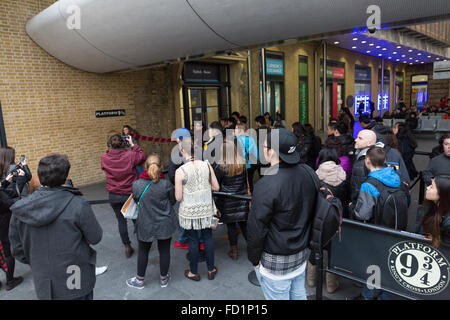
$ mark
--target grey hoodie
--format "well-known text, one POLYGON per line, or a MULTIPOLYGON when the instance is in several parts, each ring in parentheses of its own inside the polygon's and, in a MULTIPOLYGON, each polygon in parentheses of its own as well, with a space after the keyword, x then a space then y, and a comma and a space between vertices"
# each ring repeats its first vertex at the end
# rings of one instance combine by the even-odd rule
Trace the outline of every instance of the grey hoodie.
POLYGON ((99 243, 102 237, 102 230, 88 202, 81 197, 81 192, 77 189, 65 187, 50 188, 46 187, 40 187, 31 195, 18 201, 11 207, 12 215, 9 232, 10 236, 12 254, 15 258, 23 263, 30 264, 33 275, 36 293, 39 299, 72 299, 81 297, 90 293, 95 285, 95 275, 96 253, 90 246, 99 243), (79 271, 80 281, 78 286, 75 277, 79 271))

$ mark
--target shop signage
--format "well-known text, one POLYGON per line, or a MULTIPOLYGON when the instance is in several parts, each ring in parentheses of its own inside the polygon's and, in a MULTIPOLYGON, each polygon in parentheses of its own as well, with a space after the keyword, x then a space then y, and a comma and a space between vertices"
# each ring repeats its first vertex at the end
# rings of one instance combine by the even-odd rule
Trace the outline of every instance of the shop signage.
MULTIPOLYGON (((327 66, 327 79, 333 78, 334 79, 344 79, 345 77, 345 68, 327 66)), ((323 66, 321 66, 321 70, 320 73, 322 79, 323 77, 323 66)))
POLYGON ((385 93, 383 96, 383 106, 381 102, 381 95, 379 92, 378 94, 377 103, 378 101, 377 109, 380 110, 381 110, 381 104, 382 106, 382 111, 383 110, 385 110, 389 108, 389 95, 385 93))
POLYGON ((284 69, 283 60, 281 60, 266 58, 266 74, 271 75, 284 75, 284 69))
POLYGON ((299 63, 299 76, 302 77, 306 77, 308 74, 308 67, 307 63, 299 63))
POLYGON ((111 117, 121 116, 125 116, 126 114, 125 110, 124 109, 120 109, 118 110, 101 110, 95 111, 95 114, 96 118, 111 117))
POLYGON ((361 95, 357 95, 355 96, 354 113, 355 115, 359 115, 358 109, 359 107, 359 105, 362 101, 364 104, 364 109, 363 114, 365 114, 369 112, 369 106, 370 96, 367 94, 363 94, 361 95))
POLYGON ((356 67, 355 72, 355 80, 366 81, 371 81, 371 73, 370 69, 357 69, 356 67))
POLYGON ((219 66, 214 64, 196 63, 188 63, 184 65, 184 81, 203 82, 219 82, 219 66))
POLYGON ((332 70, 332 78, 337 79, 344 79, 345 77, 345 72, 344 68, 333 67, 332 70))
POLYGON ((383 290, 411 299, 417 299, 446 300, 450 299, 449 272, 450 247, 444 244, 438 248, 434 248, 429 241, 424 240, 422 236, 405 232, 401 232, 386 228, 375 227, 365 224, 344 219, 341 229, 341 237, 335 237, 331 246, 330 270, 335 272, 342 276, 367 284, 374 285, 373 278, 379 279, 377 286, 383 290), (362 246, 361 238, 365 239, 362 246))
POLYGON ((303 124, 309 123, 308 112, 308 82, 306 81, 300 81, 299 86, 299 108, 300 122, 303 124))

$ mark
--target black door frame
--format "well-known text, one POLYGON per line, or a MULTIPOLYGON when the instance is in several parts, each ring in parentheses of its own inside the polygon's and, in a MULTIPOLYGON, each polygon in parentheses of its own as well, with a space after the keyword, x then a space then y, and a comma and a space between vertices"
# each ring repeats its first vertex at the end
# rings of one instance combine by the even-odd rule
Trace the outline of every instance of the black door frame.
MULTIPOLYGON (((202 119, 206 119, 207 108, 206 103, 206 89, 217 89, 217 97, 219 118, 225 116, 223 113, 222 98, 225 91, 228 87, 228 114, 231 114, 231 94, 230 85, 228 82, 224 83, 207 84, 199 82, 199 83, 191 82, 193 83, 187 83, 182 86, 183 102, 184 126, 190 130, 193 124, 190 115, 190 109, 188 91, 190 89, 202 90, 201 96, 202 112, 202 119)), ((205 123, 203 124, 206 126, 209 124, 205 123)))

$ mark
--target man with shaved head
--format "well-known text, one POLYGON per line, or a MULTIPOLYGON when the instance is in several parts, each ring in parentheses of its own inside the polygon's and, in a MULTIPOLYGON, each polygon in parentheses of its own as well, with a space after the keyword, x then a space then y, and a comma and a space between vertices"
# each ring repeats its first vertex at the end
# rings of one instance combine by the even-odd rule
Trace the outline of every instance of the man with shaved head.
POLYGON ((365 181, 369 172, 365 165, 365 155, 369 148, 374 145, 385 148, 386 153, 386 165, 394 168, 399 175, 402 182, 407 186, 410 184, 410 179, 404 162, 400 154, 397 150, 393 149, 386 145, 381 141, 377 141, 377 134, 371 130, 364 129, 360 131, 355 141, 356 157, 355 161, 353 165, 351 181, 351 202, 356 203, 361 184, 365 181))
POLYGON ((359 132, 357 137, 355 140, 356 157, 353 166, 352 171, 351 182, 351 199, 352 203, 356 203, 358 197, 359 191, 361 184, 365 181, 368 174, 368 170, 365 166, 365 159, 366 153, 370 147, 376 144, 377 138, 376 133, 370 130, 364 129, 359 132))

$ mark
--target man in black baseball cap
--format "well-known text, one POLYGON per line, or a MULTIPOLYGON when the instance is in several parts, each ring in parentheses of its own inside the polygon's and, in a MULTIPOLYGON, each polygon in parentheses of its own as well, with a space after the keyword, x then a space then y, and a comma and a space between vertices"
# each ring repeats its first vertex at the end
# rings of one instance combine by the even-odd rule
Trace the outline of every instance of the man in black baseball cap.
POLYGON ((297 138, 293 133, 285 129, 272 129, 264 144, 264 155, 271 165, 266 174, 255 184, 247 227, 248 239, 247 243, 249 260, 254 265, 256 274, 266 299, 285 300, 306 300, 305 281, 305 274, 306 262, 309 256, 308 246, 310 230, 314 214, 314 207, 317 193, 312 176, 316 174, 311 168, 303 164, 299 164, 300 156, 296 148, 297 138), (279 289, 284 286, 286 290, 279 289))

